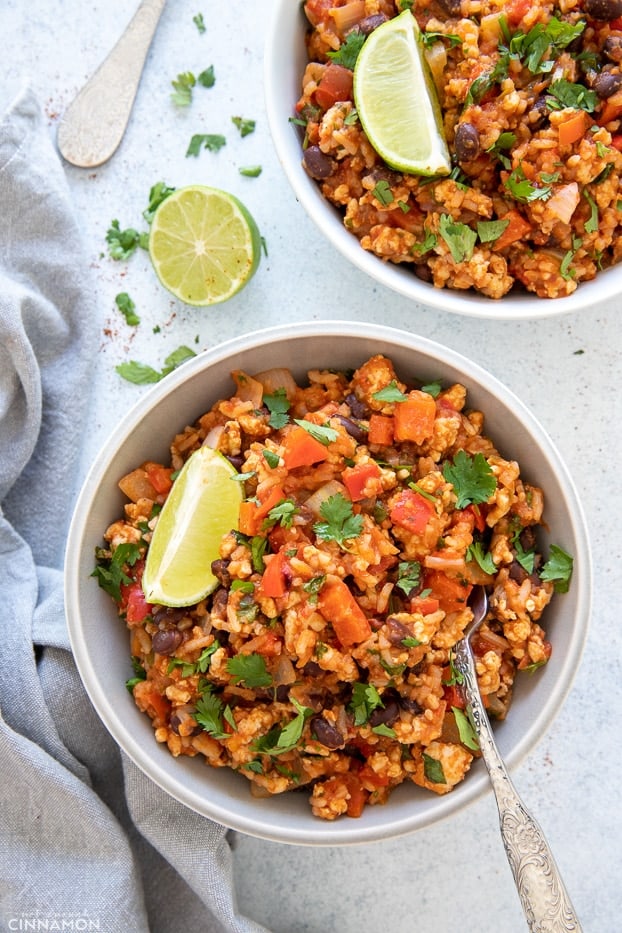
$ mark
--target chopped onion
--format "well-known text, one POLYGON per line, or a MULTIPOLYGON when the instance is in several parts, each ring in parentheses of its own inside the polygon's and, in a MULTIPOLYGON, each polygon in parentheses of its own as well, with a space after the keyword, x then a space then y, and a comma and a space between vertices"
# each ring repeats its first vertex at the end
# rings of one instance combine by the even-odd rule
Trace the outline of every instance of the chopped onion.
POLYGON ((284 389, 288 399, 293 400, 297 388, 295 381, 289 369, 285 368, 275 368, 255 374, 253 378, 261 384, 264 392, 270 395, 275 393, 278 389, 284 389))
POLYGON ((336 480, 331 480, 315 491, 305 502, 305 506, 315 515, 320 515, 320 510, 323 503, 327 501, 330 497, 340 493, 346 498, 348 498, 345 488, 341 483, 336 480))

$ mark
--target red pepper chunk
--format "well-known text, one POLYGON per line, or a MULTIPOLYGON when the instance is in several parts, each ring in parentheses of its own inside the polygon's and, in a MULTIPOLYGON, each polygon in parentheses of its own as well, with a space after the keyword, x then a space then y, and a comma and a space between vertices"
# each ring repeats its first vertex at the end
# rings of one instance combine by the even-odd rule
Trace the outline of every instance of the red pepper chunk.
POLYGON ((435 512, 434 504, 423 496, 411 489, 404 489, 397 496, 390 511, 390 518, 392 523, 404 528, 411 533, 419 535, 423 534, 429 520, 435 512))
POLYGON ((342 478, 350 497, 354 501, 358 501, 367 497, 377 494, 381 489, 379 482, 381 472, 378 464, 374 461, 370 461, 345 468, 342 474, 342 478))

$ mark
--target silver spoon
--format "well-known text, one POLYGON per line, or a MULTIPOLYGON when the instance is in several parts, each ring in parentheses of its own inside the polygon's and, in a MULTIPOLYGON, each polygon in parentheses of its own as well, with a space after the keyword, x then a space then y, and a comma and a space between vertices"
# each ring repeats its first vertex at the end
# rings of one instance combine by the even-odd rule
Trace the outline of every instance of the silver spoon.
POLYGON ((529 929, 533 933, 581 933, 581 927, 554 860, 551 850, 539 825, 525 807, 512 783, 496 746, 490 724, 480 696, 470 640, 487 616, 488 600, 483 585, 473 589, 471 602, 474 618, 465 631, 465 637, 456 645, 454 666, 463 677, 468 712, 478 737, 481 752, 490 777, 499 812, 501 835, 529 929))
POLYGON ((143 0, 126 29, 112 50, 66 110, 58 127, 57 142, 60 153, 70 163, 79 167, 95 167, 107 161, 117 149, 125 132, 141 77, 146 57, 166 0, 143 0))

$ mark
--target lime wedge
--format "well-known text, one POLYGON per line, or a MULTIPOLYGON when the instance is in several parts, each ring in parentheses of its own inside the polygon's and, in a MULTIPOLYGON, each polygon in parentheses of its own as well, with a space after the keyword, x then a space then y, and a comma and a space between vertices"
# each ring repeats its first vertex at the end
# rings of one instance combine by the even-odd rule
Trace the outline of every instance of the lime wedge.
POLYGON ((142 581, 143 591, 148 602, 170 606, 193 606, 214 590, 218 582, 211 569, 211 563, 219 557, 219 546, 223 536, 238 526, 239 507, 244 494, 240 483, 231 479, 237 472, 229 461, 218 452, 208 447, 202 447, 189 457, 176 480, 158 518, 147 555, 142 581))
POLYGON ((151 224, 149 238, 149 251, 152 263, 163 286, 183 302, 197 306, 206 306, 222 302, 233 296, 248 283, 258 267, 261 248, 261 237, 255 222, 245 206, 234 196, 221 190, 199 185, 177 189, 162 202, 156 211, 151 224))
POLYGON ((448 174, 451 169, 450 158, 443 130, 441 111, 433 80, 426 61, 417 22, 408 9, 398 16, 384 23, 373 31, 363 45, 355 66, 353 87, 355 104, 363 128, 373 148, 389 166, 404 173, 425 175, 448 174))

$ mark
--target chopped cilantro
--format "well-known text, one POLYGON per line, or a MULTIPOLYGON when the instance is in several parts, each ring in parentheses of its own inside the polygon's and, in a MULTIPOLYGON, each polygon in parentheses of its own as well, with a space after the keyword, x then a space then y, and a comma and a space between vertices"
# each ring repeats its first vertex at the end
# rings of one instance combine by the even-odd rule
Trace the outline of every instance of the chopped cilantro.
POLYGON ((334 51, 330 51, 326 54, 333 62, 353 71, 359 54, 366 38, 364 34, 355 29, 348 34, 338 50, 334 51))
POLYGON ((376 400, 386 402, 400 402, 407 399, 407 395, 400 390, 395 380, 392 380, 389 384, 371 395, 376 400))
POLYGON ((363 516, 353 514, 352 503, 340 493, 336 493, 323 502, 320 508, 320 515, 325 521, 315 523, 313 527, 315 534, 323 540, 333 540, 343 547, 346 541, 360 535, 363 529, 363 516))
POLYGON ((179 73, 176 78, 171 81, 174 90, 171 96, 171 100, 178 106, 184 107, 189 106, 192 100, 192 90, 196 84, 196 79, 194 73, 188 72, 179 73))
POLYGON ((96 555, 97 564, 91 575, 96 578, 99 585, 106 592, 117 602, 121 602, 121 592, 120 588, 122 584, 128 584, 132 582, 131 578, 127 575, 124 569, 126 565, 133 566, 141 555, 141 548, 136 543, 127 543, 116 546, 110 557, 101 555, 101 551, 97 548, 96 555))
POLYGON ((263 401, 270 413, 269 425, 276 430, 281 428, 289 422, 288 412, 290 408, 290 403, 288 399, 284 388, 279 388, 272 394, 264 394, 263 401))
POLYGON ((256 121, 251 119, 244 118, 240 116, 233 116, 231 120, 238 130, 242 138, 253 133, 256 127, 256 121))
POLYGON ((210 88, 214 86, 215 82, 215 77, 214 66, 210 65, 209 67, 205 69, 198 75, 197 79, 197 83, 206 88, 210 88))
POLYGON ((441 784, 445 784, 447 783, 441 762, 437 759, 423 752, 424 773, 425 778, 432 783, 441 784))
POLYGON ((140 323, 140 318, 136 313, 136 307, 134 302, 127 292, 116 294, 115 303, 119 311, 124 317, 127 324, 134 327, 140 323))
POLYGON ((338 432, 327 424, 325 425, 319 425, 304 419, 294 419, 295 423, 301 427, 315 439, 325 446, 327 446, 337 440, 338 436, 338 432))
POLYGON ((371 193, 383 206, 388 206, 393 202, 394 198, 392 191, 386 179, 380 179, 376 184, 371 193))
POLYGON ((477 222, 477 232, 481 242, 486 243, 497 240, 505 230, 509 224, 509 220, 501 219, 500 220, 484 221, 477 222))
POLYGON ((217 152, 226 145, 226 140, 224 136, 219 134, 194 134, 191 139, 186 152, 186 157, 193 156, 198 157, 202 147, 212 152, 217 152))
POLYGON ((494 492, 497 486, 497 480, 488 463, 482 454, 478 453, 473 457, 469 456, 464 450, 459 450, 456 454, 452 463, 446 461, 443 465, 443 475, 448 482, 452 483, 457 499, 456 507, 461 510, 468 505, 486 502, 494 492))
POLYGON ((227 672, 231 675, 235 684, 243 683, 246 687, 250 689, 272 685, 272 678, 266 668, 265 660, 262 655, 254 653, 252 654, 239 654, 231 658, 227 661, 226 668, 227 672))
POLYGON ((477 239, 477 233, 465 224, 453 221, 450 215, 446 214, 441 214, 439 227, 441 236, 447 245, 454 260, 457 264, 472 259, 473 252, 477 239))
POLYGON ((165 360, 163 369, 159 371, 148 365, 133 360, 118 365, 114 368, 120 376, 128 381, 138 385, 150 384, 158 382, 184 362, 189 359, 196 356, 195 352, 186 346, 182 345, 170 354, 165 360))
POLYGON ((569 585, 573 570, 573 557, 566 552, 560 547, 556 545, 551 545, 549 558, 543 566, 540 574, 541 580, 554 582, 555 592, 564 593, 568 591, 569 585))
POLYGON ((461 743, 473 751, 478 751, 480 747, 477 734, 469 717, 461 708, 451 706, 453 711, 461 743))
POLYGON ((417 561, 403 561, 398 564, 398 578, 396 582, 396 587, 402 590, 407 596, 414 589, 420 585, 421 579, 421 564, 417 561))
POLYGON ((354 725, 357 726, 363 725, 368 722, 369 717, 374 710, 384 705, 376 687, 372 685, 358 681, 353 684, 351 701, 348 705, 354 717, 354 725))

